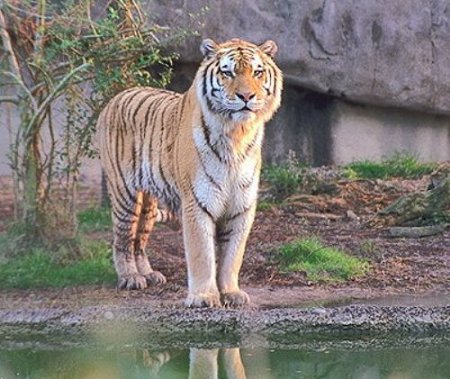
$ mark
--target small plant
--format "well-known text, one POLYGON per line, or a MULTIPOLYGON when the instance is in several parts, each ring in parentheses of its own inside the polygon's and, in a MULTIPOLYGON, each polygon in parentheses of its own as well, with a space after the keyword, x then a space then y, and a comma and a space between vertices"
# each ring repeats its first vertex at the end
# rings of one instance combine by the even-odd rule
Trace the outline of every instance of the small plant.
POLYGON ((257 206, 257 211, 266 211, 271 209, 274 205, 274 204, 269 201, 265 200, 261 200, 263 201, 258 201, 257 206))
POLYGON ((379 162, 369 161, 360 161, 349 164, 344 167, 344 174, 351 179, 383 179, 395 177, 406 178, 417 178, 423 175, 431 173, 437 165, 423 163, 419 162, 418 158, 413 155, 405 153, 396 153, 390 158, 385 159, 379 162))
POLYGON ((378 253, 378 248, 376 244, 373 240, 368 239, 362 241, 359 248, 360 254, 363 256, 372 256, 378 253))
POLYGON ((111 209, 106 207, 97 207, 95 208, 89 208, 78 213, 78 217, 79 229, 82 232, 91 232, 106 231, 110 231, 112 227, 111 213, 111 209))
POLYGON ((299 173, 294 171, 290 167, 286 166, 270 166, 265 168, 263 172, 263 178, 271 185, 273 194, 276 201, 280 201, 296 192, 296 191, 301 183, 301 177, 299 173))
POLYGON ((304 168, 299 162, 294 152, 290 150, 285 164, 281 165, 270 165, 263 169, 262 173, 262 177, 271 187, 272 196, 277 203, 283 200, 296 192, 303 181, 304 168))
POLYGON ((368 269, 368 263, 349 255, 341 250, 325 246, 316 238, 304 238, 282 246, 278 250, 278 254, 281 270, 288 272, 302 271, 306 273, 308 279, 312 281, 318 281, 335 282, 347 280, 363 275, 368 269))

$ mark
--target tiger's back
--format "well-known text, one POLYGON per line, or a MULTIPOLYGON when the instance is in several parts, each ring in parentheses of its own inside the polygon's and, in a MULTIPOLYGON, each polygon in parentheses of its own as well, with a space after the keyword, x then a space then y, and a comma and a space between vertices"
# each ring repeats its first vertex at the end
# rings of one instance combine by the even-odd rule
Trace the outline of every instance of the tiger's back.
POLYGON ((97 126, 97 135, 102 163, 107 179, 111 199, 114 234, 114 259, 119 278, 119 288, 143 289, 149 284, 165 283, 165 276, 152 268, 145 254, 148 236, 155 222, 163 218, 158 206, 158 200, 181 218, 188 270, 189 292, 187 304, 191 306, 240 305, 248 302, 248 296, 238 288, 238 275, 242 262, 245 245, 254 217, 261 164, 261 148, 264 124, 279 106, 282 83, 281 73, 272 60, 277 45, 270 41, 258 46, 239 40, 232 40, 220 45, 205 39, 201 48, 205 58, 190 89, 184 94, 153 88, 134 88, 123 92, 112 99, 100 115, 97 126), (216 267, 216 255, 220 268, 216 267))

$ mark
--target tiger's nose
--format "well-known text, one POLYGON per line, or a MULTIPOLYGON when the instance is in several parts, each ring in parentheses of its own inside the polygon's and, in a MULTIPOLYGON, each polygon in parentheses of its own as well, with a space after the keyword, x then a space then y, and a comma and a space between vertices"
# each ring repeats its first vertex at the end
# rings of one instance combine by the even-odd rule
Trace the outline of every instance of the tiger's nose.
POLYGON ((255 97, 255 93, 249 92, 241 92, 243 93, 236 92, 236 95, 237 97, 245 102, 247 102, 249 101, 255 97))

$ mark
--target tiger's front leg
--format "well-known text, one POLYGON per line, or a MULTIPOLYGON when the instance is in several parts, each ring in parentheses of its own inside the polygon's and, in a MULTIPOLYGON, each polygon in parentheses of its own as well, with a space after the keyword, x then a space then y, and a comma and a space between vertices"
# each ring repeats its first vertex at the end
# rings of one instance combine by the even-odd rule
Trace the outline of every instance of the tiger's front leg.
POLYGON ((249 296, 239 288, 239 274, 242 264, 247 240, 254 220, 256 208, 256 200, 251 207, 223 221, 218 229, 217 235, 218 251, 220 262, 218 278, 218 284, 223 306, 239 307, 249 303, 249 296))
POLYGON ((184 245, 188 272, 188 296, 186 300, 186 305, 190 307, 210 307, 221 306, 219 292, 217 287, 216 278, 215 235, 215 225, 211 217, 195 201, 191 201, 187 206, 183 208, 182 217, 184 245))

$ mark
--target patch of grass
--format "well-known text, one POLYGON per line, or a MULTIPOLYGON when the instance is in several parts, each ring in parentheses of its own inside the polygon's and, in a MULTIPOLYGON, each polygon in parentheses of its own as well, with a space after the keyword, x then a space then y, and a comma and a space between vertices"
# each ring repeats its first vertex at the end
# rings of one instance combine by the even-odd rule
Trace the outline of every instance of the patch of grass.
POLYGON ((79 230, 83 232, 108 231, 112 229, 111 209, 107 207, 98 207, 94 208, 90 208, 79 212, 78 214, 79 230))
POLYGON ((66 261, 55 253, 50 253, 40 248, 34 249, 26 254, 1 261, 0 266, 0 288, 32 288, 61 287, 91 284, 112 284, 116 279, 115 271, 111 260, 112 254, 109 244, 103 241, 94 241, 84 240, 85 249, 90 252, 88 256, 84 256, 78 260, 74 260, 66 261))
POLYGON ((263 169, 262 176, 263 180, 270 184, 275 201, 280 201, 289 196, 295 193, 298 189, 302 182, 302 176, 299 168, 290 165, 282 166, 272 165, 263 169))
POLYGON ((78 213, 79 231, 76 236, 64 238, 46 243, 38 238, 30 240, 30 234, 21 223, 12 224, 7 232, 0 234, 0 288, 32 288, 61 287, 92 284, 113 284, 116 279, 110 244, 104 241, 90 239, 85 233, 90 232, 111 230, 110 208, 92 208, 78 213))
POLYGON ((344 174, 351 179, 384 179, 396 177, 403 178, 409 178, 414 179, 430 173, 435 169, 436 165, 429 163, 423 163, 419 162, 418 158, 413 155, 405 153, 396 153, 390 158, 385 159, 379 162, 369 161, 361 161, 352 163, 344 166, 344 174))
POLYGON ((302 271, 306 273, 308 279, 312 281, 316 281, 337 282, 351 279, 363 275, 368 269, 368 263, 349 255, 341 250, 325 246, 316 238, 304 238, 282 246, 278 250, 278 254, 281 270, 289 272, 302 271))
POLYGON ((275 204, 269 201, 263 200, 262 201, 258 201, 257 206, 257 211, 266 211, 271 209, 275 204))

